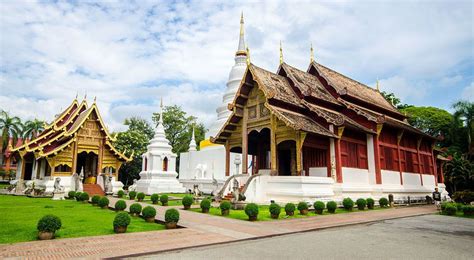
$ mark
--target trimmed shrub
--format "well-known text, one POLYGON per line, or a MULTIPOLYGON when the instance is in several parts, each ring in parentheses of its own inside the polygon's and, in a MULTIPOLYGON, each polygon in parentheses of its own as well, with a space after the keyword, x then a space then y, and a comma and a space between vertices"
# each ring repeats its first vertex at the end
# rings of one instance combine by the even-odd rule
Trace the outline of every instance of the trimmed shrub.
POLYGON ((142 213, 143 218, 147 219, 148 218, 154 218, 156 216, 156 212, 157 213, 155 208, 151 206, 147 206, 143 208, 142 213))
POLYGON ((221 215, 225 215, 224 216, 229 214, 229 211, 231 207, 231 203, 229 201, 225 200, 224 200, 222 201, 221 202, 219 207, 221 210, 221 215))
POLYGON ((141 204, 137 203, 133 203, 132 206, 131 204, 129 210, 130 214, 137 216, 139 215, 142 210, 142 208, 141 204))
POLYGON ((366 200, 368 209, 374 209, 375 202, 374 199, 370 198, 366 198, 368 199, 366 200))
POLYGON ((159 199, 163 206, 167 206, 168 204, 168 195, 164 194, 166 195, 161 195, 159 199))
POLYGON ((139 201, 143 201, 144 197, 145 199, 145 194, 143 192, 139 192, 137 195, 138 202, 139 201))
POLYGON ((98 202, 98 205, 102 208, 107 208, 109 204, 109 200, 108 198, 104 196, 105 197, 101 197, 98 202))
POLYGON ((466 190, 467 191, 459 191, 452 194, 454 195, 451 196, 454 201, 466 204, 469 204, 474 201, 474 191, 470 191, 466 190))
POLYGON ((165 216, 165 222, 168 223, 177 223, 179 220, 180 215, 178 211, 179 210, 173 209, 175 208, 171 208, 167 210, 166 209, 165 216))
POLYGON ((159 199, 159 195, 155 193, 156 194, 152 194, 150 198, 153 204, 158 204, 159 199))
POLYGON ((114 208, 116 209, 114 210, 121 211, 125 210, 126 206, 126 202, 123 200, 118 200, 115 204, 114 208))
POLYGON ((352 210, 354 205, 354 203, 352 199, 348 198, 344 198, 342 203, 344 208, 344 209, 348 210, 352 210))
POLYGON ((301 215, 307 215, 308 211, 308 204, 305 202, 299 202, 297 206, 298 209, 301 215))
POLYGON ((50 232, 54 233, 56 231, 61 228, 62 224, 60 218, 54 215, 45 215, 38 221, 37 226, 37 230, 41 232, 50 232))
POLYGON ((379 199, 379 203, 380 207, 387 207, 389 202, 388 203, 388 199, 383 197, 379 199))
POLYGON ((124 195, 124 191, 123 190, 119 190, 117 193, 118 198, 122 198, 124 195))
POLYGON ((74 196, 76 199, 76 200, 80 200, 80 196, 82 192, 76 192, 74 196))
POLYGON ((89 194, 85 192, 84 192, 80 194, 79 197, 79 201, 84 201, 82 202, 87 201, 89 200, 89 194))
POLYGON ((474 206, 470 205, 464 205, 462 209, 464 217, 465 216, 473 216, 474 214, 474 206))
POLYGON ((74 199, 75 197, 76 192, 74 191, 69 191, 68 194, 68 199, 74 199))
POLYGON ((367 201, 364 199, 362 198, 358 198, 360 199, 357 199, 356 203, 358 210, 364 210, 367 204, 367 201))
POLYGON ((113 224, 114 229, 116 229, 119 227, 126 227, 130 224, 131 220, 130 216, 125 212, 121 212, 117 213, 114 219, 113 224))
POLYGON ((277 203, 271 203, 269 207, 269 210, 271 214, 272 219, 273 218, 278 218, 280 214, 281 210, 280 204, 279 206, 277 203))
POLYGON ((211 201, 208 199, 203 199, 200 204, 200 206, 202 210, 202 212, 203 212, 207 213, 209 210, 211 206, 211 201))
POLYGON ((193 202, 193 197, 189 195, 185 195, 187 196, 184 196, 182 200, 182 204, 184 207, 184 209, 189 209, 193 202))
POLYGON ((258 205, 254 203, 250 203, 246 205, 244 210, 246 214, 249 218, 250 221, 254 221, 257 220, 258 214, 259 212, 258 205))
POLYGON ((93 205, 97 205, 99 200, 100 200, 100 196, 96 195, 95 195, 91 198, 91 202, 93 205))
POLYGON ((290 216, 294 215, 294 212, 296 208, 295 204, 291 203, 287 203, 285 206, 285 213, 290 216))
POLYGON ((462 211, 464 204, 460 203, 457 203, 455 204, 457 208, 457 211, 462 211))
POLYGON ((320 201, 315 201, 317 202, 314 202, 313 206, 315 210, 315 213, 319 214, 323 214, 323 209, 324 211, 325 206, 324 202, 320 201))
POLYGON ((445 207, 449 204, 451 203, 448 202, 445 202, 441 203, 440 207, 442 212, 446 211, 445 210, 445 207))
POLYGON ((135 191, 130 191, 128 195, 129 195, 129 199, 132 200, 134 200, 137 194, 135 191))
POLYGON ((335 213, 335 212, 337 208, 337 203, 334 201, 329 201, 326 206, 329 213, 335 213))
POLYGON ((457 208, 455 204, 451 203, 447 205, 446 205, 444 213, 448 215, 452 216, 456 214, 457 208))

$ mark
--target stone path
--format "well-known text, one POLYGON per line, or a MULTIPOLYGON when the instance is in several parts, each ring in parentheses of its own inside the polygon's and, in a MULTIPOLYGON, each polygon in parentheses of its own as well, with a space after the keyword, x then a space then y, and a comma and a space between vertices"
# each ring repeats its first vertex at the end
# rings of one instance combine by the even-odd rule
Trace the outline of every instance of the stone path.
MULTIPOLYGON (((0 258, 33 258, 37 259, 68 258, 100 258, 130 256, 192 247, 251 239, 319 229, 338 226, 358 224, 389 219, 428 214, 436 212, 434 206, 421 206, 419 207, 399 208, 383 210, 357 212, 346 214, 329 215, 286 220, 253 222, 238 220, 183 210, 178 207, 180 214, 179 225, 186 228, 169 230, 120 234, 101 236, 61 239, 46 241, 39 241, 25 242, 8 245, 0 245, 0 258)), ((157 219, 164 222, 164 213, 168 207, 153 205, 157 210, 157 219)), ((114 205, 118 198, 110 198, 110 205, 114 205)), ((127 200, 127 206, 134 202, 127 200)), ((144 206, 152 204, 146 203, 140 203, 144 206)))

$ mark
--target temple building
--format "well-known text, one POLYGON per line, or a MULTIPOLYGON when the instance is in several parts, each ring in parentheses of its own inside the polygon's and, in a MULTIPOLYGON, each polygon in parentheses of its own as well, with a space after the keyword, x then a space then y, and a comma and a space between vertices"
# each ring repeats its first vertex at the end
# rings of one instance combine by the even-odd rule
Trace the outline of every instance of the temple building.
MULTIPOLYGON (((341 200, 345 197, 360 198, 387 196, 392 193, 397 200, 424 198, 437 187, 446 194, 433 149, 437 139, 409 125, 406 117, 384 98, 378 90, 367 86, 314 61, 312 47, 310 63, 306 72, 286 64, 280 46, 280 65, 276 74, 249 63, 232 102, 228 104, 230 114, 222 127, 211 141, 225 146, 225 175, 237 180, 248 201, 266 203, 271 200, 288 201, 341 200), (240 175, 231 176, 232 166, 231 153, 242 153, 242 165, 252 164, 252 168, 242 167, 240 175)), ((224 193, 232 190, 233 181, 227 181, 223 189, 224 193)))
POLYGON ((84 191, 104 191, 104 177, 112 175, 112 191, 116 192, 124 186, 118 179, 118 171, 122 164, 132 160, 116 149, 112 143, 116 139, 110 135, 101 117, 95 101, 90 107, 85 100, 79 103, 75 98, 70 106, 57 116, 52 123, 46 126, 44 131, 31 140, 12 150, 13 155, 17 157, 17 170, 16 179, 28 185, 34 182, 35 186, 44 188, 46 193, 53 192, 54 178, 59 177, 66 192, 78 188, 74 184, 73 175, 80 176, 83 183, 84 191))

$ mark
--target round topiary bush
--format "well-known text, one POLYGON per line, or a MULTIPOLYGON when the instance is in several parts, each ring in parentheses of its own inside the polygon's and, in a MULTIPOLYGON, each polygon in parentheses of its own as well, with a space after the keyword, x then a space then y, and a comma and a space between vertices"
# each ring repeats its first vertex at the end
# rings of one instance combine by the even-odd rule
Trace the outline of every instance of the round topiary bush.
POLYGON ((446 205, 444 213, 451 216, 455 215, 457 211, 457 208, 455 204, 451 203, 447 205, 446 205))
POLYGON ((324 202, 320 201, 316 201, 313 206, 315 210, 316 213, 319 214, 323 214, 323 209, 324 211, 325 206, 324 202))
POLYGON ((388 206, 388 199, 383 197, 379 199, 379 203, 380 207, 381 207, 383 208, 388 206))
POLYGON ((132 203, 134 204, 130 205, 129 212, 134 216, 138 216, 142 210, 142 208, 141 204, 137 203, 132 203))
POLYGON ((164 194, 165 195, 161 195, 160 198, 161 199, 159 199, 163 206, 168 206, 168 195, 164 194))
POLYGON ((364 210, 367 204, 367 201, 364 199, 362 198, 358 198, 360 199, 357 199, 356 203, 358 210, 364 210))
POLYGON ((337 203, 334 201, 329 201, 326 206, 329 213, 335 213, 335 212, 337 208, 337 203))
POLYGON ((474 206, 470 205, 464 205, 463 209, 462 207, 463 215, 466 216, 473 216, 474 214, 474 206))
POLYGON ((121 211, 125 210, 126 206, 126 202, 123 200, 118 200, 115 204, 114 206, 115 210, 120 211, 121 211))
POLYGON ((344 209, 348 210, 352 210, 354 205, 354 203, 352 199, 348 198, 344 198, 342 203, 344 208, 344 209))
POLYGON ((122 198, 124 195, 124 191, 123 190, 119 190, 117 193, 117 197, 120 198, 122 198))
POLYGON ((76 199, 77 200, 79 201, 80 200, 80 196, 82 192, 76 192, 74 196, 76 199))
POLYGON ((128 195, 129 195, 129 199, 131 200, 135 200, 135 198, 137 194, 135 191, 130 191, 128 195))
POLYGON ((457 211, 462 211, 462 209, 464 206, 464 204, 460 203, 455 203, 456 207, 457 207, 457 211))
POLYGON ((177 227, 177 225, 180 216, 178 210, 172 208, 165 211, 165 224, 168 229, 175 228, 177 227))
POLYGON ((374 209, 375 202, 374 199, 370 198, 366 198, 368 199, 366 200, 368 209, 374 209))
POLYGON ((287 203, 285 206, 285 213, 289 216, 293 216, 294 214, 294 212, 296 208, 295 204, 291 203, 287 203))
POLYGON ((154 222, 155 220, 156 213, 156 209, 154 207, 150 206, 147 206, 143 208, 142 213, 143 218, 148 222, 154 222))
POLYGON ((100 196, 96 195, 95 195, 91 198, 91 202, 93 205, 97 205, 99 200, 100 200, 100 196))
POLYGON ((155 193, 151 195, 150 198, 153 204, 158 204, 159 199, 159 195, 155 193))
POLYGON ((200 204, 200 206, 202 210, 203 213, 208 213, 211 206, 211 201, 208 199, 203 199, 200 204))
POLYGON ((131 220, 128 214, 124 212, 119 212, 115 217, 113 222, 114 232, 117 233, 125 233, 129 224, 131 220))
POLYGON ((301 215, 307 215, 308 213, 308 204, 305 202, 299 202, 297 207, 301 215))
POLYGON ((225 200, 224 200, 220 203, 221 215, 225 216, 230 214, 229 213, 231 207, 231 203, 229 201, 225 200))
POLYGON ((137 200, 140 201, 138 202, 143 201, 144 197, 145 199, 145 194, 143 192, 139 192, 137 195, 137 200))
POLYGON ((68 194, 68 199, 75 199, 75 196, 76 192, 74 191, 69 191, 68 194))
POLYGON ((41 240, 51 239, 54 238, 54 234, 57 230, 61 228, 62 224, 60 218, 54 215, 45 215, 38 221, 37 226, 38 234, 38 238, 41 240))
POLYGON ((183 205, 185 210, 189 209, 193 202, 193 197, 189 195, 187 195, 183 197, 182 201, 182 205, 183 205))
POLYGON ((254 203, 250 203, 246 205, 244 210, 246 214, 249 218, 250 221, 254 221, 257 220, 258 215, 259 211, 258 205, 254 203))
POLYGON ((84 193, 81 193, 79 197, 80 201, 84 202, 88 202, 89 198, 89 194, 86 192, 82 192, 84 193))
POLYGON ((281 206, 276 203, 271 203, 269 207, 270 215, 271 213, 271 218, 276 219, 279 217, 281 210, 281 206))
POLYGON ((107 208, 108 208, 109 203, 109 199, 106 197, 101 197, 98 202, 98 206, 104 209, 107 208))

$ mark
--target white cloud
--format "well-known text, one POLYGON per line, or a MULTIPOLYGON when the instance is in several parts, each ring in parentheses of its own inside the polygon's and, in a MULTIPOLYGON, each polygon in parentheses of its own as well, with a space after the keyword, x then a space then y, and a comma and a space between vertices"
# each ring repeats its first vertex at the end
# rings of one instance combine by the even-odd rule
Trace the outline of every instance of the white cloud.
POLYGON ((474 82, 471 82, 470 85, 466 86, 463 90, 461 98, 465 100, 468 100, 474 102, 474 82))

